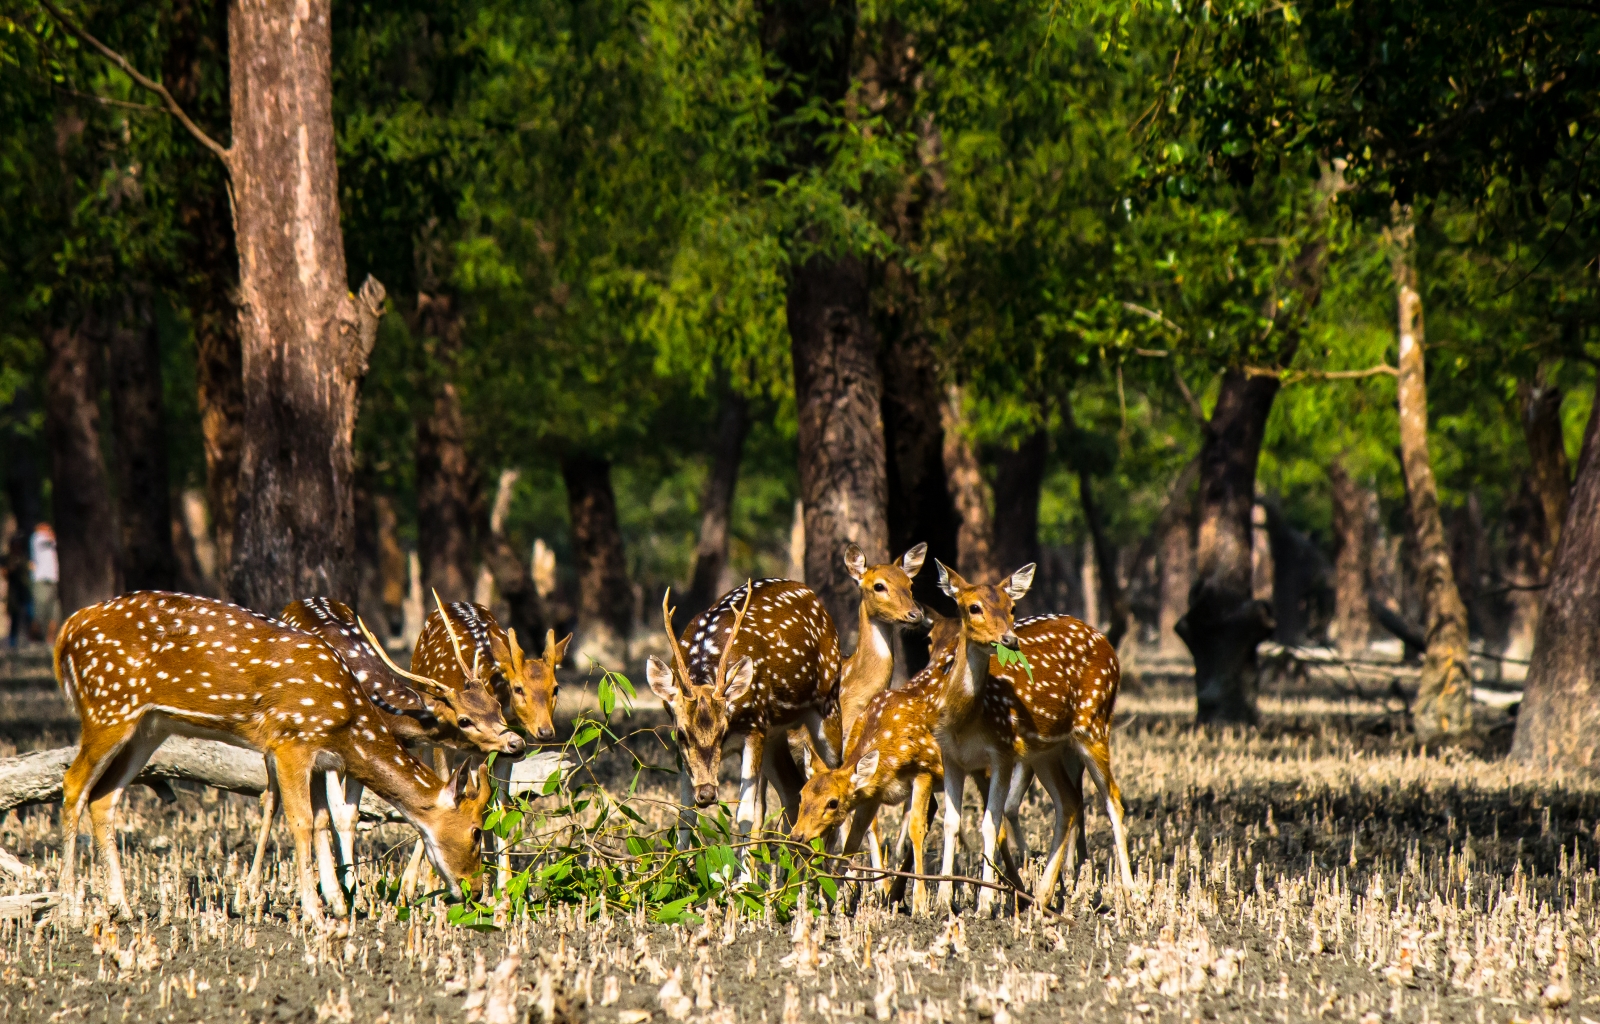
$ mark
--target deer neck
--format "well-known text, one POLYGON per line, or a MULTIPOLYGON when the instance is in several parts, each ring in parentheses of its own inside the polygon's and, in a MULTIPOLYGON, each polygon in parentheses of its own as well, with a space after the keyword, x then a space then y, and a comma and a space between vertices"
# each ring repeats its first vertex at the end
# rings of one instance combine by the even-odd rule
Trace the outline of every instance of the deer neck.
POLYGON ((871 617, 863 601, 859 613, 858 645, 856 651, 844 664, 840 692, 842 735, 848 738, 853 725, 873 698, 890 683, 894 666, 893 643, 893 625, 871 617))
POLYGON ((988 678, 990 653, 988 646, 972 642, 964 629, 957 639, 953 662, 946 678, 941 701, 940 725, 945 728, 957 727, 971 720, 977 713, 983 690, 988 678))
POLYGON ((425 826, 431 810, 436 807, 440 791, 447 782, 438 778, 431 767, 426 766, 401 745, 392 735, 379 732, 377 740, 363 743, 360 749, 340 750, 345 772, 359 780, 364 786, 389 803, 420 831, 431 836, 431 830, 425 826))

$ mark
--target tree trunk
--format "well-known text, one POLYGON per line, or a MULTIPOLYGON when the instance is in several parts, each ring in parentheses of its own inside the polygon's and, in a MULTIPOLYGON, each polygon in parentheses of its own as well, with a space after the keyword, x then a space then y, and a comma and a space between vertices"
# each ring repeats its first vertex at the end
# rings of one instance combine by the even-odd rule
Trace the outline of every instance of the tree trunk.
MULTIPOLYGON (((238 268, 225 172, 206 152, 194 154, 188 184, 176 196, 183 273, 177 282, 187 304, 196 346, 197 392, 206 469, 206 490, 219 584, 226 590, 238 512, 238 480, 243 434, 244 403, 238 310, 234 298, 238 283, 238 268)), ((181 0, 165 8, 166 33, 170 41, 163 64, 164 82, 179 104, 202 124, 221 121, 228 111, 201 86, 204 68, 226 67, 227 33, 222 6, 181 0)))
POLYGON ((1275 377, 1249 377, 1237 369, 1225 372, 1214 410, 1204 429, 1200 460, 1199 509, 1195 582, 1189 594, 1189 609, 1174 629, 1188 646, 1194 661, 1198 721, 1202 724, 1255 723, 1259 675, 1256 648, 1276 628, 1268 603, 1254 599, 1252 587, 1252 523, 1256 470, 1266 422, 1280 384, 1275 377))
POLYGON ((354 600, 356 584, 353 531, 353 432, 361 382, 383 309, 384 288, 369 276, 356 297, 350 294, 340 226, 332 108, 330 0, 285 6, 233 0, 229 14, 230 74, 233 143, 229 156, 240 267, 240 327, 244 405, 238 517, 230 591, 241 604, 271 615, 296 597, 319 593, 354 600))
POLYGON ((578 454, 562 459, 562 472, 567 491, 570 524, 578 581, 578 653, 606 666, 619 667, 627 657, 627 639, 631 627, 633 599, 611 479, 611 463, 604 458, 578 454))
POLYGON ((517 469, 505 469, 502 473, 483 555, 485 566, 493 577, 495 588, 509 609, 508 627, 518 630, 519 639, 526 650, 534 652, 543 641, 547 618, 532 571, 510 543, 505 529, 511 494, 520 473, 517 469))
POLYGON ((959 554, 958 573, 970 580, 991 580, 999 578, 994 553, 994 526, 990 510, 989 495, 974 448, 964 432, 963 395, 959 387, 952 385, 947 390, 941 413, 943 424, 943 460, 952 504, 959 519, 957 545, 959 554))
POLYGON ((1458 591, 1440 513, 1427 442, 1428 419, 1422 307, 1413 255, 1414 229, 1408 211, 1400 215, 1393 233, 1392 268, 1398 295, 1399 367, 1398 398, 1401 451, 1424 603, 1424 626, 1428 642, 1418 691, 1412 711, 1415 731, 1423 741, 1471 731, 1472 715, 1467 610, 1458 591))
MULTIPOLYGON (((891 318, 880 363, 884 382, 883 415, 887 467, 889 543, 890 558, 898 555, 918 543, 927 543, 929 556, 959 569, 962 517, 957 511, 947 476, 945 457, 944 399, 935 354, 927 336, 909 322, 910 313, 891 318)), ((918 601, 944 608, 948 600, 938 589, 936 571, 917 575, 913 589, 918 601)))
POLYGON ((1600 564, 1600 403, 1596 403, 1588 420, 1569 509, 1551 567, 1511 753, 1512 759, 1540 770, 1565 769, 1593 770, 1600 766, 1600 573, 1595 570, 1600 564))
POLYGON ((1542 593, 1539 589, 1547 573, 1547 558, 1543 546, 1543 510, 1529 475, 1524 477, 1519 493, 1506 509, 1506 546, 1503 578, 1511 588, 1505 595, 1508 617, 1505 644, 1501 652, 1505 660, 1500 665, 1500 679, 1515 681, 1525 679, 1536 635, 1542 593))
MULTIPOLYGON (((1113 648, 1118 648, 1130 625, 1131 609, 1118 573, 1118 552, 1107 532, 1102 511, 1094 493, 1092 476, 1085 461, 1080 460, 1074 467, 1078 479, 1080 503, 1088 529, 1096 568, 1097 610, 1107 622, 1106 636, 1113 648)), ((1042 483, 1049 437, 1040 429, 1009 460, 1013 468, 1008 475, 1006 461, 1001 461, 996 476, 997 559, 1007 573, 1023 562, 1017 560, 1027 552, 1006 550, 1010 545, 1001 541, 1004 532, 1000 525, 1004 520, 999 512, 1012 502, 1032 502, 1028 512, 1036 552, 1039 495, 1042 483), (1003 485, 1001 481, 1026 467, 1031 465, 1033 473, 1030 490, 1018 494, 1009 483, 1003 485)), ((1070 398, 1064 398, 1062 404, 1064 424, 1072 437, 1078 434, 1070 398)))
POLYGON ((46 375, 45 432, 51 455, 52 518, 57 540, 60 575, 59 594, 63 619, 79 608, 104 600, 119 593, 117 526, 100 446, 99 384, 94 366, 100 354, 99 346, 91 340, 87 324, 52 328, 46 336, 47 371, 46 375))
POLYGON ((869 565, 888 559, 886 467, 882 413, 882 382, 878 359, 878 340, 870 319, 866 268, 855 256, 833 259, 817 256, 792 271, 787 306, 794 372, 798 435, 800 489, 805 518, 805 572, 807 584, 820 596, 839 630, 841 647, 854 647, 859 588, 844 566, 843 550, 852 541, 861 547, 869 565))
POLYGON ((701 496, 701 523, 692 582, 679 611, 679 616, 684 622, 712 606, 723 591, 728 566, 731 514, 743 447, 750 428, 748 399, 730 388, 725 389, 720 402, 710 467, 701 496))
POLYGON ((418 294, 414 328, 424 347, 423 390, 430 396, 416 422, 415 454, 417 479, 418 550, 425 592, 437 591, 442 600, 449 602, 473 599, 475 578, 472 537, 477 476, 468 454, 458 392, 450 379, 461 342, 461 326, 450 296, 418 294))
POLYGON ((1370 491, 1350 476, 1345 467, 1343 457, 1339 455, 1329 463, 1327 471, 1332 489, 1333 511, 1333 529, 1336 545, 1334 630, 1339 651, 1347 657, 1365 653, 1370 642, 1367 568, 1369 560, 1368 509, 1370 491))
POLYGON ((1532 485, 1543 512, 1544 529, 1543 548, 1545 570, 1550 567, 1567 514, 1571 490, 1571 480, 1562 427, 1561 410, 1564 395, 1560 387, 1545 383, 1542 366, 1533 381, 1519 381, 1518 392, 1523 429, 1529 453, 1532 485))
POLYGON ((41 462, 38 451, 38 439, 29 427, 35 405, 31 384, 23 382, 17 387, 3 417, 4 433, 0 435, 0 444, 5 445, 5 467, 4 488, 8 509, 15 518, 17 531, 25 536, 30 535, 41 514, 43 494, 41 462))
MULTIPOLYGON (((1189 592, 1194 580, 1194 544, 1192 514, 1163 516, 1159 524, 1160 569, 1159 650, 1164 657, 1180 656, 1187 651, 1176 631, 1177 624, 1184 614, 1189 592)), ((1183 498, 1187 511, 1192 512, 1192 505, 1185 494, 1183 498)))
POLYGON ((1040 497, 1049 447, 1048 433, 1041 429, 1027 436, 1015 448, 1001 447, 994 452, 994 558, 1000 573, 1008 573, 1025 564, 1039 561, 1038 521, 1040 497))
POLYGON ((128 302, 124 321, 113 328, 108 335, 108 366, 113 384, 110 391, 116 458, 116 473, 121 529, 121 574, 125 588, 170 590, 179 589, 179 564, 173 541, 173 520, 168 463, 168 449, 160 348, 154 317, 147 300, 128 302))

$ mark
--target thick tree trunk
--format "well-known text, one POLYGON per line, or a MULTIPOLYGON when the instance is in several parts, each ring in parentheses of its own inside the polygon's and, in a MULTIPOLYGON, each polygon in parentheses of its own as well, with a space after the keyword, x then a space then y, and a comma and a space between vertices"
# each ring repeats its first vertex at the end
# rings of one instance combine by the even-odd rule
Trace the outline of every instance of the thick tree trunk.
POLYGON ((633 599, 627 570, 626 557, 611 480, 611 463, 603 458, 579 454, 562 459, 562 472, 567 491, 570 525, 578 579, 578 654, 611 667, 619 667, 627 657, 627 641, 632 622, 633 599))
POLYGON ((843 554, 847 542, 859 545, 872 565, 888 558, 886 463, 882 417, 882 382, 878 359, 878 340, 871 321, 865 264, 853 257, 831 259, 818 256, 792 271, 787 302, 797 409, 800 489, 805 518, 805 581, 820 596, 839 629, 841 646, 854 647, 859 587, 844 567, 843 554))
POLYGON ((1275 500, 1270 499, 1257 506, 1265 513, 1265 531, 1258 529, 1257 538, 1264 531, 1268 539, 1271 568, 1270 598, 1276 623, 1275 638, 1281 644, 1295 646, 1304 644, 1326 624, 1333 601, 1330 584, 1331 569, 1320 549, 1306 534, 1294 528, 1283 515, 1275 500))
POLYGON ((1048 434, 1041 429, 1023 438, 1015 448, 1001 447, 994 451, 994 560, 1002 574, 1039 559, 1039 505, 1049 446, 1048 434))
MULTIPOLYGON (((219 583, 226 589, 238 512, 237 497, 243 430, 244 404, 238 310, 234 300, 239 267, 224 171, 208 153, 195 152, 188 185, 176 197, 183 271, 178 283, 187 304, 196 345, 197 391, 206 468, 206 491, 219 583)), ((227 67, 227 34, 222 6, 181 0, 165 8, 169 44, 163 66, 164 83, 181 106, 204 125, 226 119, 224 104, 210 102, 210 93, 201 86, 205 68, 227 67)))
POLYGON ((946 400, 940 409, 943 422, 943 461, 952 504, 959 519, 957 544, 959 556, 957 571, 968 580, 993 580, 998 578, 994 549, 994 529, 989 500, 989 491, 973 446, 964 431, 963 394, 959 387, 952 385, 946 391, 946 400))
POLYGON ((45 429, 51 460, 53 526, 57 537, 60 577, 59 594, 63 618, 79 608, 110 598, 121 590, 118 568, 118 531, 100 445, 99 380, 94 367, 101 353, 84 322, 52 329, 46 334, 46 380, 45 429))
POLYGON ((1505 603, 1508 609, 1506 641, 1501 653, 1505 659, 1500 666, 1501 680, 1520 680, 1525 679, 1534 644, 1542 601, 1540 588, 1547 573, 1547 560, 1543 547, 1543 511, 1532 481, 1525 477, 1517 497, 1507 508, 1505 529, 1506 545, 1503 578, 1511 588, 1505 595, 1505 603))
POLYGON ((472 539, 477 476, 468 454, 459 397, 451 376, 461 341, 461 326, 451 296, 419 294, 413 328, 424 341, 423 388, 431 399, 423 403, 422 414, 417 418, 415 452, 417 480, 418 549, 424 589, 449 602, 473 599, 475 574, 472 539))
POLYGON ((382 607, 392 635, 401 632, 408 584, 408 560, 406 552, 400 547, 398 535, 398 519, 392 496, 380 494, 374 497, 382 607))
POLYGON ((1398 402, 1401 451, 1424 604, 1424 626, 1428 642, 1418 692, 1412 711, 1415 731, 1422 740, 1469 732, 1472 726, 1471 680, 1467 612, 1458 590, 1443 527, 1427 441, 1428 420, 1422 307, 1413 255, 1414 228, 1406 212, 1393 231, 1392 265, 1398 300, 1399 362, 1398 402))
POLYGON ((1257 463, 1267 419, 1280 384, 1275 377, 1250 377, 1235 369, 1224 374, 1214 410, 1204 429, 1200 463, 1196 579, 1189 596, 1189 609, 1174 629, 1188 646, 1195 664, 1197 719, 1201 724, 1255 723, 1259 682, 1256 646, 1272 634, 1275 624, 1268 603, 1254 599, 1252 587, 1252 517, 1257 463))
POLYGON ((1587 425, 1568 512, 1553 559, 1513 742, 1512 757, 1521 763, 1544 770, 1561 768, 1593 770, 1600 766, 1600 570, 1600 423, 1600 403, 1596 403, 1587 425))
POLYGON ((146 301, 129 301, 123 321, 108 333, 107 353, 112 386, 110 390, 121 534, 121 574, 125 588, 173 590, 179 588, 179 564, 173 540, 173 520, 168 463, 168 449, 160 348, 154 317, 146 301))
MULTIPOLYGON (((1194 580, 1194 541, 1192 515, 1164 515, 1159 523, 1160 563, 1159 651, 1163 656, 1172 657, 1186 653, 1186 649, 1176 631, 1176 625, 1185 612, 1189 593, 1194 580)), ((1188 511, 1193 511, 1186 495, 1184 501, 1188 511)))
POLYGON ((1333 507, 1333 528, 1336 546, 1334 631, 1339 651, 1347 657, 1366 652, 1370 641, 1370 624, 1367 571, 1370 542, 1368 527, 1369 490, 1349 475, 1342 456, 1333 458, 1327 469, 1332 491, 1333 507))
POLYGON ((728 565, 731 515, 743 448, 750 426, 748 398, 727 387, 720 400, 710 467, 701 496, 701 524, 692 581, 678 614, 684 622, 710 607, 723 591, 728 565))
POLYGON ((241 604, 272 615, 294 598, 318 593, 354 600, 356 585, 353 531, 353 433, 361 381, 383 308, 384 288, 369 277, 357 297, 350 294, 340 226, 332 108, 330 0, 286 6, 232 0, 229 25, 233 145, 229 155, 240 266, 240 330, 245 403, 238 518, 230 591, 241 604))
POLYGON ((1562 427, 1561 410, 1564 394, 1558 386, 1545 383, 1542 367, 1534 380, 1518 382, 1518 392, 1524 434, 1529 452, 1532 485, 1543 512, 1544 530, 1544 568, 1549 569, 1567 514, 1571 491, 1571 480, 1562 427))
MULTIPOLYGON (((962 519, 953 499, 945 462, 944 393, 933 348, 926 335, 906 322, 907 316, 892 318, 880 362, 884 381, 883 414, 887 466, 889 543, 891 558, 919 543, 927 543, 929 557, 959 569, 962 519)), ((919 601, 943 607, 946 600, 938 589, 936 571, 917 575, 913 590, 919 601)))

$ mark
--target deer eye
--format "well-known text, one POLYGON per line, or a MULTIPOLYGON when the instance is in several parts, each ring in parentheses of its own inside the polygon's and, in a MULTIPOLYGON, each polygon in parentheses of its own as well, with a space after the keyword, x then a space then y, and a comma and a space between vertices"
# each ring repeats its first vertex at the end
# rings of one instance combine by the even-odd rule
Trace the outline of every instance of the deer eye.
POLYGON ((887 588, 885 584, 881 581, 874 584, 874 590, 877 592, 882 593, 886 592, 887 588))
POLYGON ((835 810, 839 807, 839 802, 837 798, 834 798, 829 800, 826 806, 830 810, 835 810))
POLYGON ((464 716, 460 716, 457 720, 458 725, 462 727, 469 727, 473 724, 471 718, 464 716))
POLYGON ((971 604, 968 609, 969 614, 976 616, 980 616, 982 613, 982 606, 979 604, 971 604))

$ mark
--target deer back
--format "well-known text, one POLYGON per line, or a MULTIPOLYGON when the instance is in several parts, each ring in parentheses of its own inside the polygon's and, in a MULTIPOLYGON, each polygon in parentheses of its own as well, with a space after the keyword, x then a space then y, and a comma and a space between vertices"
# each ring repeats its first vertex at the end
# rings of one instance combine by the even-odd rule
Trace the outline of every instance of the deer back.
MULTIPOLYGON (((836 700, 842 660, 834 624, 816 594, 802 584, 788 580, 766 579, 750 583, 750 604, 727 661, 730 665, 747 656, 752 660, 753 682, 744 693, 729 703, 729 731, 791 721, 808 708, 827 714, 836 700)), ((747 589, 740 585, 687 625, 680 640, 692 684, 703 686, 713 683, 725 643, 747 589)))
POLYGON ((414 716, 432 719, 427 703, 412 685, 392 671, 362 633, 356 614, 348 605, 331 598, 316 597, 297 600, 286 606, 280 616, 282 621, 295 628, 318 636, 339 654, 373 703, 391 716, 414 716))
POLYGON ((1031 678, 1021 664, 1000 665, 998 658, 991 658, 984 702, 985 718, 991 729, 999 729, 1013 737, 1021 753, 1038 746, 1047 746, 1075 738, 1091 744, 1106 741, 1120 685, 1120 665, 1114 648, 1103 634, 1069 615, 1041 615, 1018 621, 1014 631, 1032 670, 1031 678))

